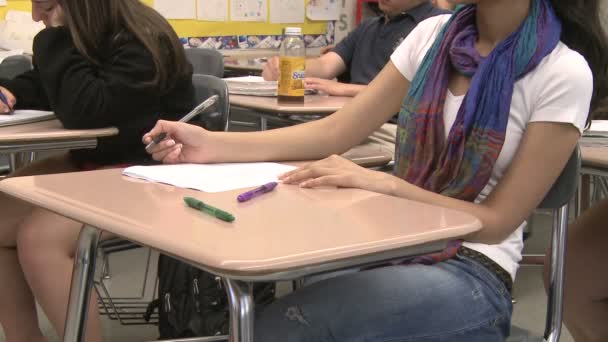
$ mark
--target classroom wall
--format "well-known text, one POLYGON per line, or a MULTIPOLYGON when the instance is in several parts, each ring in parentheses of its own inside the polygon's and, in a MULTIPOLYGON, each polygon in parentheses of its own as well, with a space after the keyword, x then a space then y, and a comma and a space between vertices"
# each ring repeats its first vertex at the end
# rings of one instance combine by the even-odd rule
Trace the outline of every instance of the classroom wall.
MULTIPOLYGON (((172 25, 185 44, 194 47, 202 47, 220 49, 272 48, 277 48, 280 43, 282 29, 289 24, 280 24, 245 22, 209 22, 194 20, 168 20, 172 25)), ((318 47, 333 43, 334 31, 334 22, 314 21, 306 19, 305 23, 300 25, 305 35, 305 40, 310 47, 318 47)), ((31 11, 31 0, 7 0, 7 7, 0 7, 0 18, 4 18, 7 10, 31 11)), ((152 5, 154 0, 142 0, 145 4, 152 5)))

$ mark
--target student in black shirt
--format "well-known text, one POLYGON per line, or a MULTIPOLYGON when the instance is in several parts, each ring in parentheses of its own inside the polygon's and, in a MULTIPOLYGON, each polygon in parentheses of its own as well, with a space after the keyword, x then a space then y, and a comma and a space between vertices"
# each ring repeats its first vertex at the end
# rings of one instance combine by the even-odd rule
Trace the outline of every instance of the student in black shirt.
MULTIPOLYGON (((136 0, 32 0, 32 15, 34 20, 43 22, 47 26, 33 40, 33 69, 11 80, 0 80, 0 89, 8 99, 9 105, 0 104, 0 112, 8 112, 12 108, 44 109, 53 111, 66 128, 84 129, 114 126, 120 130, 118 136, 100 139, 97 149, 73 151, 69 154, 41 160, 17 172, 14 176, 74 171, 90 168, 106 167, 117 164, 142 162, 149 158, 140 142, 141 135, 152 128, 159 118, 176 120, 193 106, 192 69, 187 61, 179 39, 166 20, 154 10, 136 0)), ((63 334, 73 255, 81 224, 40 209, 35 209, 6 196, 0 195, 0 322, 8 341, 44 341, 37 323, 34 296, 40 304, 59 334, 63 334)), ((92 299, 86 341, 99 341, 101 337, 95 304, 92 299)))
MULTIPOLYGON (((306 62, 306 87, 336 96, 355 96, 364 89, 376 76, 388 62, 392 53, 418 24, 428 18, 450 12, 445 10, 434 7, 429 0, 393 0, 379 2, 378 5, 383 15, 367 19, 362 22, 330 51, 317 58, 309 58, 306 62), (345 77, 349 83, 341 82, 345 77), (337 76, 341 80, 334 80, 337 76)), ((396 124, 389 122, 375 131, 364 143, 380 147, 393 155, 396 136, 396 124)), ((268 80, 276 80, 278 76, 278 56, 269 60, 263 71, 263 77, 268 80)))
MULTIPOLYGON (((367 19, 362 22, 330 51, 317 58, 309 58, 306 62, 306 83, 308 88, 319 90, 334 96, 355 96, 368 85, 387 63, 394 50, 421 21, 431 17, 450 12, 433 7, 429 0, 393 0, 389 2, 378 2, 379 7, 383 15, 367 19), (332 80, 346 72, 350 83, 344 83, 332 80)), ((276 80, 278 76, 278 56, 269 60, 263 71, 263 77, 268 80, 276 80)))

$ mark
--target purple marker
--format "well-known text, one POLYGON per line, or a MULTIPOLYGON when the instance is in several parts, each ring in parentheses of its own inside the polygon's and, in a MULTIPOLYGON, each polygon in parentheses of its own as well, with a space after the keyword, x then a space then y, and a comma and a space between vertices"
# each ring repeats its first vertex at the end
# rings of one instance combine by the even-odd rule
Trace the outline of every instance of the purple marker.
POLYGON ((266 184, 252 190, 243 193, 237 196, 237 200, 240 202, 244 202, 249 200, 262 194, 272 191, 279 184, 276 182, 271 182, 266 184))

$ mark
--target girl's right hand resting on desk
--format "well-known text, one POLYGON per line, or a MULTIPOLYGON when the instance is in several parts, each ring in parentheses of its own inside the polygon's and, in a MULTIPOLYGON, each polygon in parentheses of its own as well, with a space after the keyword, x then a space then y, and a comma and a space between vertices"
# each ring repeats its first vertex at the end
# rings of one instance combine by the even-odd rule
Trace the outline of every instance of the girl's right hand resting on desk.
POLYGON ((15 105, 17 101, 16 102, 16 97, 7 89, 3 87, 0 87, 0 90, 6 99, 8 103, 3 102, 5 101, 0 101, 0 114, 8 114, 11 112, 15 105))
POLYGON ((152 155, 153 159, 167 164, 184 163, 202 163, 209 162, 211 158, 208 152, 212 150, 209 146, 208 142, 209 138, 209 132, 198 126, 192 125, 185 123, 170 121, 159 120, 153 129, 144 135, 143 139, 143 143, 147 145, 153 140, 153 138, 164 132, 168 135, 166 138, 149 149, 148 153, 152 155), (206 145, 206 149, 202 147, 206 145))

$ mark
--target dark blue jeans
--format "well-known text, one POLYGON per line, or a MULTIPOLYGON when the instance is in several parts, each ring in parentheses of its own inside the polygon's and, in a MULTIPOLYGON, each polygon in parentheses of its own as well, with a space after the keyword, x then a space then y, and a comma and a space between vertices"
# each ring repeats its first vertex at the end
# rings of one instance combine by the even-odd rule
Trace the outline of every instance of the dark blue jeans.
POLYGON ((257 314, 255 325, 255 342, 321 342, 330 341, 353 342, 408 342, 412 341, 431 342, 483 342, 504 341, 509 333, 512 308, 511 297, 504 285, 496 276, 479 264, 465 257, 458 256, 453 259, 430 266, 421 265, 391 266, 343 275, 317 282, 282 298, 257 314))

